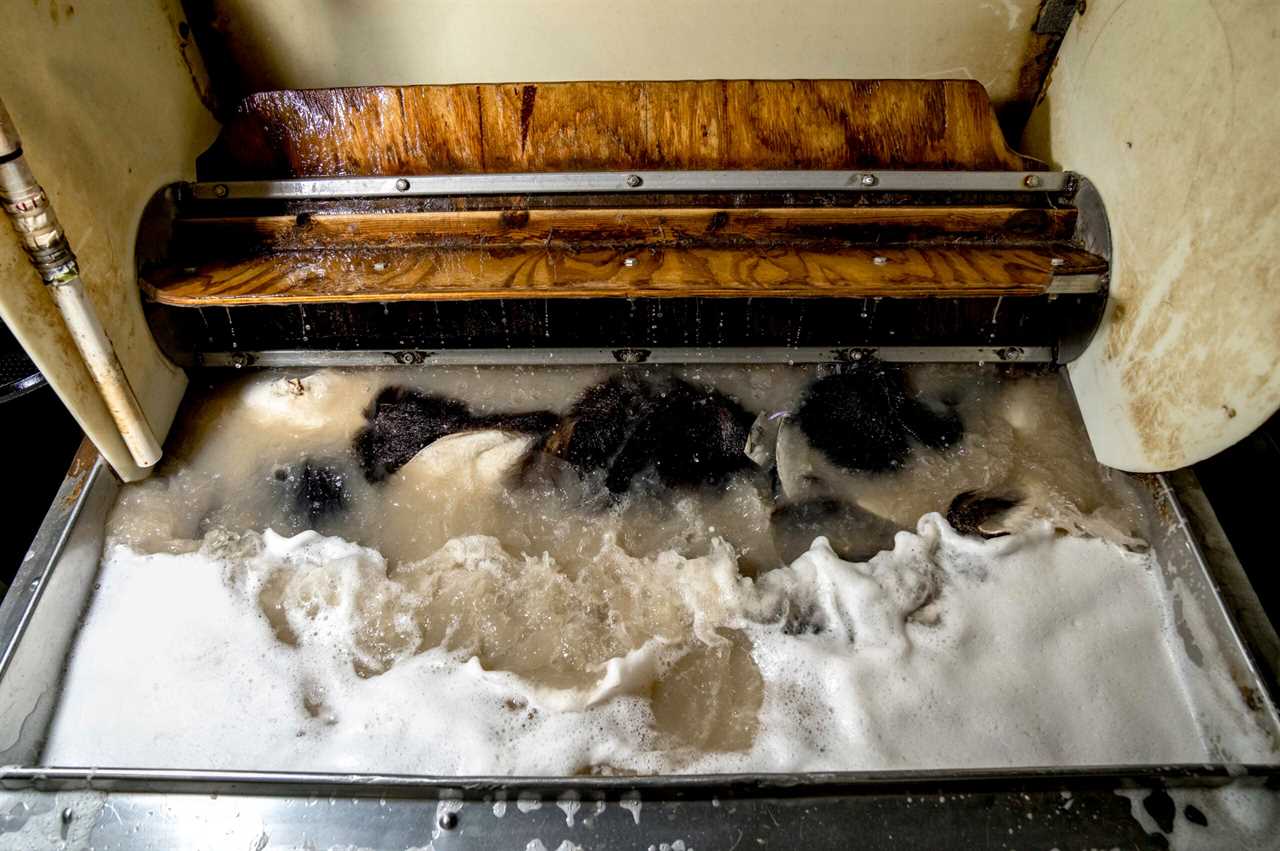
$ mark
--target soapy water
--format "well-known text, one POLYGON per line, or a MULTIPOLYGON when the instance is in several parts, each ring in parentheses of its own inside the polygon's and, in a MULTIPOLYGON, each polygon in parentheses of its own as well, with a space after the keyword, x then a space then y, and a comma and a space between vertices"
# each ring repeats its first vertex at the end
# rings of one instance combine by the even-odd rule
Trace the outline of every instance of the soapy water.
MULTIPOLYGON (((569 568, 592 558, 610 538, 636 556, 672 550, 687 556, 705 554, 716 536, 733 544, 743 571, 752 574, 784 564, 771 541, 769 517, 776 500, 763 476, 737 475, 718 487, 676 491, 645 487, 644 480, 605 511, 583 511, 583 485, 568 476, 507 487, 510 472, 532 441, 514 433, 464 433, 438 442, 376 485, 364 480, 352 450, 352 439, 366 423, 363 412, 386 386, 400 386, 464 400, 480 415, 548 409, 562 413, 584 390, 619 372, 618 368, 434 368, 427 370, 326 371, 284 378, 271 374, 216 388, 188 411, 156 477, 125 489, 112 522, 112 537, 142 552, 194 550, 209 529, 274 530, 285 535, 311 529, 376 548, 393 564, 424 558, 458 535, 491 534, 511 552, 550 555, 569 568), (327 465, 341 477, 349 498, 345 510, 313 519, 293 509, 284 479, 305 462, 327 465)), ((954 397, 966 427, 963 439, 947 452, 916 448, 903 468, 890 474, 841 471, 802 442, 785 414, 795 410, 817 369, 779 366, 705 366, 675 370, 628 368, 632 373, 678 373, 694 384, 711 386, 738 400, 748 412, 776 418, 778 447, 796 447, 777 462, 781 484, 800 498, 829 496, 870 510, 907 530, 926 512, 945 512, 956 495, 968 491, 1027 496, 1013 521, 1015 527, 1046 518, 1068 532, 1096 534, 1129 546, 1142 537, 1142 522, 1125 480, 1092 462, 1087 440, 1057 375, 1003 379, 992 371, 970 367, 916 367, 912 384, 923 394, 954 397)))
MULTIPOLYGON (((744 473, 716 488, 667 489, 643 482, 604 507, 565 482, 520 479, 537 437, 489 429, 437 439, 381 483, 361 477, 350 448, 368 403, 389 383, 461 398, 479 413, 560 410, 608 369, 510 369, 328 372, 296 377, 262 376, 211 391, 186 417, 164 468, 152 480, 125 488, 113 517, 98 590, 76 648, 44 760, 47 764, 471 774, 536 774, 834 770, 1274 759, 1239 696, 1185 656, 1157 565, 1141 546, 1141 520, 1124 481, 1087 462, 1088 447, 1055 375, 1006 378, 971 368, 918 369, 910 376, 916 392, 949 392, 966 427, 958 445, 938 451, 916 447, 903 468, 878 476, 839 469, 808 448, 786 449, 777 471, 802 469, 797 489, 865 507, 903 529, 878 555, 859 562, 841 559, 821 535, 789 565, 780 557, 769 519, 779 495, 759 473, 744 473), (938 513, 967 491, 1018 495, 1018 508, 999 520, 1013 534, 991 540, 958 534, 938 513), (326 511, 312 511, 282 494, 310 463, 322 465, 326 511)), ((814 370, 774 367, 682 369, 687 380, 717 387, 754 414, 793 411, 814 370)))

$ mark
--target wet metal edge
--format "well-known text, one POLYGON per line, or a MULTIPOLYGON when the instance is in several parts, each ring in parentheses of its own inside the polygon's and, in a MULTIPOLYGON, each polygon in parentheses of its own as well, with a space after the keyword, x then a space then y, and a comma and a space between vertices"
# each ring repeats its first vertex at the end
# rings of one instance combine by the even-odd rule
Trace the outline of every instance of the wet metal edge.
POLYGON ((82 443, 73 460, 69 471, 54 497, 53 504, 42 523, 0 607, 0 686, 34 612, 42 597, 59 556, 79 517, 89 491, 100 476, 110 476, 106 465, 87 438, 82 443))
POLYGON ((942 171, 735 170, 588 172, 384 176, 380 177, 325 177, 271 180, 200 182, 186 185, 190 197, 200 201, 405 197, 464 195, 510 195, 615 192, 666 192, 833 191, 878 192, 934 191, 1057 192, 1069 186, 1073 175, 1065 172, 942 171))
POLYGON ((344 350, 278 350, 251 352, 212 352, 196 354, 198 365, 206 367, 326 367, 420 365, 434 366, 568 366, 648 363, 653 364, 779 364, 851 362, 870 357, 889 362, 944 363, 1050 363, 1055 359, 1052 347, 1016 346, 990 347, 905 346, 897 347, 762 347, 644 348, 472 349, 344 350))

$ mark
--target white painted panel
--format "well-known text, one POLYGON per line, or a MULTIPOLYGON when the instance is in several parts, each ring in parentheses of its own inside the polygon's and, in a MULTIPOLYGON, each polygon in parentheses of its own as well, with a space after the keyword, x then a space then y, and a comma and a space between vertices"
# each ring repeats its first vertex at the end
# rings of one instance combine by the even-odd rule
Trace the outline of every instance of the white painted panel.
MULTIPOLYGON (((0 34, 0 92, 22 136, 29 163, 48 193, 78 256, 88 291, 155 432, 166 433, 186 383, 183 374, 160 354, 144 322, 134 272, 134 237, 141 211, 153 192, 168 181, 192 178, 195 155, 209 145, 217 127, 200 102, 178 44, 177 23, 181 17, 175 2, 113 3, 26 0, 6 4, 0 34)), ((83 428, 121 476, 130 480, 145 475, 132 461, 48 294, 7 224, 0 224, 0 313, 83 428)))
POLYGON ((981 80, 997 103, 1013 98, 1039 0, 648 0, 384 0, 374 3, 297 0, 217 0, 219 27, 229 34, 237 62, 255 89, 296 88, 386 84, 652 79, 965 78, 981 80))
POLYGON ((1098 336, 1070 372, 1099 461, 1133 471, 1169 470, 1206 458, 1250 433, 1280 407, 1280 183, 1276 169, 1280 121, 1280 3, 1251 0, 1092 0, 1065 39, 1044 103, 1036 111, 1022 148, 1089 176, 1098 186, 1111 218, 1115 251, 1111 304, 1098 336))

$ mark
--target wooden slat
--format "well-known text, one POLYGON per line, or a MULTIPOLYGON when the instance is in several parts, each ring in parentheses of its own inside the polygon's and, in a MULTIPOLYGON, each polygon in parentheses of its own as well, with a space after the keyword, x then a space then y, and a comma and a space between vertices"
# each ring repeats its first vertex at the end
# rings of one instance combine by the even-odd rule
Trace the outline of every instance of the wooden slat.
POLYGON ((755 209, 673 208, 555 209, 396 213, 317 213, 308 215, 179 219, 176 227, 182 244, 202 252, 221 250, 242 252, 248 248, 287 250, 345 248, 362 246, 417 247, 469 245, 475 247, 575 246, 618 247, 634 244, 656 247, 729 245, 746 241, 764 244, 784 242, 792 246, 835 242, 885 245, 934 239, 1027 240, 1061 241, 1070 238, 1076 219, 1076 210, 976 207, 759 208, 755 209))
POLYGON ((690 297, 888 297, 1028 295, 1042 293, 1055 274, 1068 275, 1105 269, 1102 259, 1071 247, 991 248, 958 246, 943 248, 857 248, 822 252, 790 248, 745 250, 712 248, 570 251, 553 248, 487 249, 387 249, 276 253, 235 261, 221 260, 190 269, 152 273, 143 281, 150 297, 163 304, 193 306, 324 302, 461 300, 487 298, 690 297), (1064 262, 1053 267, 1053 257, 1064 262))
POLYGON ((782 81, 601 82, 381 87, 265 92, 243 100, 197 168, 201 179, 285 178, 294 176, 567 171, 630 169, 920 169, 1021 170, 1044 167, 1008 149, 985 91, 977 82, 952 80, 804 80, 782 81))

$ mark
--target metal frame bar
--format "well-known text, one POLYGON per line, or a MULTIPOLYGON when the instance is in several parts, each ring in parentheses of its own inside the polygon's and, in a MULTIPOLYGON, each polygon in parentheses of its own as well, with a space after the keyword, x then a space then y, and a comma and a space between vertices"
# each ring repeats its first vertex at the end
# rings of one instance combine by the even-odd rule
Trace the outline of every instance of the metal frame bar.
POLYGON ((705 171, 643 171, 425 175, 362 177, 323 177, 270 180, 199 182, 188 185, 189 197, 199 200, 266 200, 491 195, 662 192, 833 191, 866 192, 1059 192, 1071 187, 1074 176, 1067 172, 935 171, 737 170, 709 170, 705 171))
MULTIPOLYGON (((1208 772, 1189 765, 1185 771, 1119 773, 1083 771, 1064 778, 1007 777, 876 780, 864 784, 795 788, 783 781, 767 785, 686 785, 644 790, 619 777, 611 788, 557 788, 553 783, 407 789, 375 783, 337 786, 300 786, 285 794, 253 784, 205 785, 132 791, 119 785, 114 771, 102 774, 79 786, 67 786, 56 776, 34 787, 0 791, 0 808, 26 821, 27 835, 61 837, 59 848, 189 847, 192 837, 217 837, 221 847, 356 847, 374 849, 434 848, 440 850, 505 848, 685 848, 820 849, 928 847, 992 847, 995 837, 1015 837, 1020 847, 1050 847, 1070 838, 1088 846, 1163 847, 1134 816, 1134 806, 1156 789, 1185 786, 1211 797, 1220 789, 1264 794, 1273 776, 1218 767, 1208 772)), ((1259 824, 1248 833, 1265 844, 1266 827, 1259 824)))
POLYGON ((0 404, 14 400, 43 387, 47 384, 47 380, 42 373, 36 371, 31 374, 6 385, 0 386, 0 404))
POLYGON ((1077 766, 1062 768, 967 769, 960 771, 941 769, 792 773, 619 776, 582 777, 385 775, 353 773, 220 770, 197 770, 23 766, 0 767, 0 789, 78 790, 89 789, 104 791, 292 795, 319 792, 348 796, 446 797, 478 800, 497 791, 529 790, 553 797, 562 792, 621 794, 630 792, 651 793, 657 790, 670 797, 700 797, 722 792, 775 797, 857 793, 891 790, 959 788, 980 790, 1114 786, 1130 784, 1187 785, 1224 785, 1243 779, 1261 783, 1280 778, 1280 765, 1191 763, 1187 764, 1077 766))
POLYGON ((196 354, 196 364, 206 367, 318 367, 422 365, 431 366, 574 366, 628 363, 665 364, 785 364, 849 362, 872 356, 887 362, 946 363, 1053 363, 1054 355, 1052 347, 1015 347, 904 346, 900 347, 803 347, 645 348, 641 347, 554 349, 333 350, 275 350, 248 352, 212 352, 196 354))
POLYGON ((85 496, 100 476, 109 475, 105 462, 87 437, 81 444, 72 462, 71 467, 55 495, 50 509, 42 522, 14 579, 0 606, 0 683, 7 672, 16 650, 47 587, 53 570, 85 503, 85 496))

